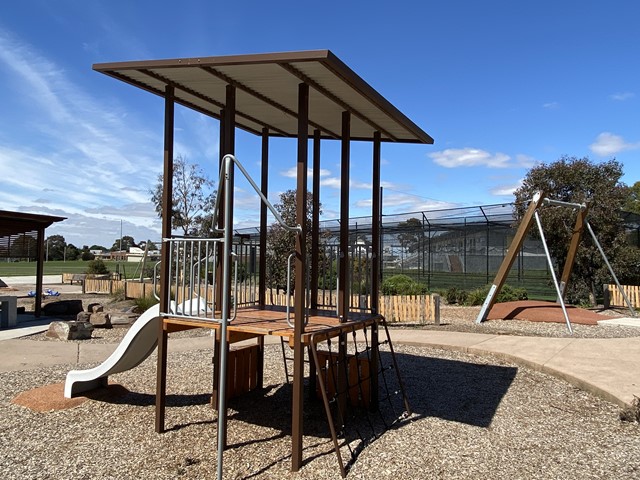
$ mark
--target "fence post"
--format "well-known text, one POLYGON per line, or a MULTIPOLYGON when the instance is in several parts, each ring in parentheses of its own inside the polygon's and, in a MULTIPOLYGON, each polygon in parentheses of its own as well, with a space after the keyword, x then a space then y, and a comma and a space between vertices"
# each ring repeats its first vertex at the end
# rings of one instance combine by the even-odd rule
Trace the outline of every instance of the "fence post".
POLYGON ((604 283, 603 288, 603 308, 605 309, 609 309, 610 307, 610 294, 609 285, 604 283))
POLYGON ((431 295, 432 299, 432 312, 433 318, 435 325, 440 325, 440 309, 441 297, 439 294, 435 293, 431 295))

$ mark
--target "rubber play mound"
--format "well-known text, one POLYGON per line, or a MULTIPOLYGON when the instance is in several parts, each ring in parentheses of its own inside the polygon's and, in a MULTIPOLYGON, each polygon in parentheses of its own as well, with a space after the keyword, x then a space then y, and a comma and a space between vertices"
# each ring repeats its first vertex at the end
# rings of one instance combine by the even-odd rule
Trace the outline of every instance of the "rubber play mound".
MULTIPOLYGON (((486 320, 523 320, 541 322, 566 323, 562 310, 561 305, 553 302, 525 300, 512 302, 496 303, 489 312, 486 320)), ((567 313, 569 317, 570 322, 574 324, 593 325, 597 325, 597 321, 609 318, 589 310, 572 306, 566 306, 567 313)))

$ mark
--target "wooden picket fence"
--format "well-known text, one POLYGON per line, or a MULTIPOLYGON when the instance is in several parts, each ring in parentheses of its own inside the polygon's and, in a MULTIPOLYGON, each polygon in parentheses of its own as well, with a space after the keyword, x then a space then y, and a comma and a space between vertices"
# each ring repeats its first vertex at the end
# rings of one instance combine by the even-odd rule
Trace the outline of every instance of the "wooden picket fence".
MULTIPOLYGON (((628 308, 626 302, 623 296, 615 284, 604 284, 604 294, 605 298, 604 305, 605 308, 614 307, 628 308)), ((621 285, 622 289, 626 295, 634 309, 640 308, 640 286, 628 285, 621 285)))
MULTIPOLYGON (((390 322, 439 323, 440 319, 440 296, 436 294, 427 294, 425 295, 396 295, 392 296, 380 295, 378 302, 380 313, 390 322)), ((108 280, 86 279, 83 284, 83 293, 108 294, 112 295, 120 291, 125 298, 141 298, 153 295, 153 284, 122 280, 108 280)), ((293 308, 293 297, 274 289, 269 289, 266 293, 266 301, 267 305, 286 306, 287 302, 293 308)), ((241 289, 237 298, 239 305, 257 303, 258 295, 258 290, 241 289)), ((369 295, 352 295, 351 302, 352 308, 370 309, 371 299, 369 295)), ((337 305, 336 293, 321 292, 318 296, 318 304, 323 305, 337 305)), ((182 297, 179 290, 177 297, 182 297)), ((214 297, 209 293, 208 298, 214 297)))

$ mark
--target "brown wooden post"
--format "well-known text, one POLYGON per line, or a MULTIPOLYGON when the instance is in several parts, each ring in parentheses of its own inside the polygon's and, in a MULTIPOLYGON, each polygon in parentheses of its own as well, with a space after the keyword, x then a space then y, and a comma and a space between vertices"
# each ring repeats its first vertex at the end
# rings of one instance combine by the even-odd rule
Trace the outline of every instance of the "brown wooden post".
POLYGON ((586 219, 589 208, 588 204, 584 209, 580 209, 577 215, 575 224, 572 235, 566 260, 563 268, 563 272, 560 281, 560 290, 562 293, 562 299, 566 298, 566 294, 572 270, 575 263, 576 255, 586 223, 586 219))
POLYGON ((307 186, 308 146, 308 128, 309 86, 304 83, 299 85, 298 98, 298 130, 297 163, 296 216, 296 223, 302 227, 302 232, 296 235, 295 250, 295 280, 294 303, 294 350, 293 373, 292 424, 292 471, 297 471, 302 467, 304 397, 303 392, 304 370, 304 347, 302 343, 302 335, 304 331, 304 323, 306 287, 306 208, 307 186))
POLYGON ((381 135, 379 131, 374 132, 373 151, 372 188, 372 210, 371 214, 372 220, 372 251, 371 274, 371 307, 372 313, 377 314, 379 311, 379 286, 381 267, 381 202, 380 186, 381 182, 380 168, 381 158, 381 135))
POLYGON ((486 320, 488 314, 495 302, 497 296, 505 282, 511 268, 523 244, 534 217, 536 211, 542 203, 545 196, 544 192, 537 192, 532 199, 526 212, 521 221, 519 226, 500 267, 487 297, 477 318, 475 323, 480 323, 486 320))
MULTIPOLYGON (((371 310, 373 314, 379 314, 379 289, 381 258, 381 174, 380 170, 381 156, 381 135, 379 131, 375 131, 373 141, 372 195, 372 252, 371 275, 371 310)), ((377 321, 371 325, 371 342, 372 352, 370 370, 371 381, 370 394, 370 410, 375 411, 378 407, 378 374, 379 352, 378 346, 379 338, 379 326, 377 321)))
MULTIPOLYGON (((162 238, 167 239, 171 237, 171 211, 173 186, 172 182, 173 178, 174 120, 174 88, 166 85, 165 92, 164 152, 163 166, 162 219, 162 238)), ((158 338, 157 375, 156 398, 155 431, 160 434, 165 431, 165 413, 167 358, 167 332, 164 328, 164 322, 162 318, 159 323, 158 338)), ((160 312, 169 312, 169 299, 170 283, 169 272, 170 244, 163 242, 161 250, 160 287, 160 312)))
POLYGON ((320 159, 321 143, 320 130, 314 130, 313 145, 313 183, 312 188, 313 196, 312 219, 312 235, 311 256, 310 289, 311 303, 310 307, 313 309, 318 309, 318 290, 319 264, 318 266, 320 244, 319 239, 320 193, 320 159))
MULTIPOLYGON (((266 305, 266 267, 267 245, 267 206, 260 200, 260 222, 259 267, 259 292, 258 301, 260 309, 264 309, 266 305)), ((262 134, 262 146, 261 169, 261 193, 268 199, 268 179, 269 157, 269 130, 263 127, 262 134)))
MULTIPOLYGON (((221 124, 221 138, 220 165, 222 168, 222 160, 226 154, 235 154, 235 111, 236 91, 235 87, 231 85, 226 85, 226 97, 225 108, 222 110, 223 116, 221 124)), ((220 356, 224 354, 228 357, 229 347, 229 342, 226 343, 226 352, 222 352, 220 335, 216 335, 215 339, 214 370, 214 387, 213 395, 217 400, 219 387, 218 383, 220 371, 219 368, 220 356)), ((222 307, 222 282, 231 282, 231 277, 223 279, 222 270, 223 259, 222 256, 222 248, 220 248, 218 257, 217 280, 217 297, 220 311, 222 307)), ((221 430, 224 434, 223 437, 216 440, 223 443, 223 448, 226 448, 227 442, 227 415, 226 408, 222 412, 218 407, 218 421, 222 426, 221 430)), ((231 208, 231 214, 230 218, 233 218, 233 204, 227 206, 225 202, 221 201, 218 216, 218 225, 227 228, 232 228, 232 225, 226 225, 225 220, 224 209, 231 208)), ((219 186, 217 195, 222 195, 221 200, 225 198, 226 193, 222 185, 219 186)), ((231 305, 231 301, 227 304, 231 305)))
POLYGON ((340 213, 339 254, 339 264, 338 279, 339 283, 338 296, 338 312, 341 322, 347 321, 350 302, 349 287, 349 215, 350 151, 350 125, 351 121, 350 112, 346 111, 342 113, 341 163, 340 213))
POLYGON ((45 232, 44 226, 37 229, 37 235, 36 254, 37 258, 36 277, 36 286, 35 309, 34 313, 36 318, 40 318, 42 311, 43 276, 44 272, 45 246, 44 238, 45 232))

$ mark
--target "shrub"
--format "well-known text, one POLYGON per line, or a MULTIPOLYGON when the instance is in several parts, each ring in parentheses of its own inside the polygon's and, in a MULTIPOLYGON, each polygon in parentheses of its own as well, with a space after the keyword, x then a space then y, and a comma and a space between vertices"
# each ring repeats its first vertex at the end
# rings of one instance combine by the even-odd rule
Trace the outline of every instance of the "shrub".
POLYGON ((448 304, 461 304, 461 305, 466 303, 468 297, 468 293, 464 290, 456 287, 450 287, 446 292, 444 298, 448 304))
POLYGON ((143 297, 134 299, 134 303, 138 311, 142 313, 158 303, 158 301, 154 296, 150 296, 143 297))
POLYGON ((109 272, 109 270, 104 262, 100 259, 97 259, 89 261, 86 272, 88 274, 105 274, 109 272))
POLYGON ((398 274, 399 275, 394 275, 383 281, 381 288, 383 295, 416 295, 428 293, 426 285, 415 281, 406 275, 398 274))
POLYGON ((113 300, 117 302, 126 300, 125 292, 125 288, 119 288, 115 290, 110 295, 113 300))
MULTIPOLYGON (((497 296, 495 302, 500 303, 528 299, 528 295, 526 289, 522 288, 513 287, 508 284, 504 284, 497 296)), ((482 305, 486 298, 491 287, 491 285, 486 285, 486 286, 476 289, 469 293, 465 303, 467 305, 482 305)))

